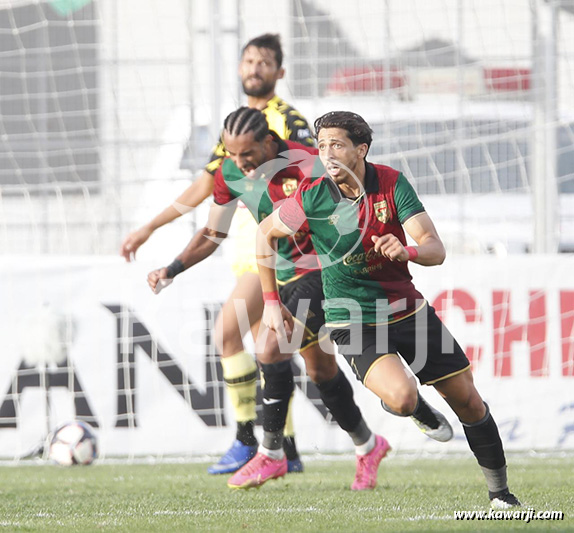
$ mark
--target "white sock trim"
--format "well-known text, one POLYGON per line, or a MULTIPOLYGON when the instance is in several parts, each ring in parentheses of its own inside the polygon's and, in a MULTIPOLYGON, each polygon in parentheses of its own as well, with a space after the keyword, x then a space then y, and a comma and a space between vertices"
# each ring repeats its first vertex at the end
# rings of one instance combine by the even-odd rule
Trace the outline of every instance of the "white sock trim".
POLYGON ((283 448, 282 448, 275 450, 271 450, 267 448, 266 448, 262 445, 260 445, 258 451, 263 454, 274 460, 282 460, 285 454, 283 448))
POLYGON ((365 455, 372 451, 375 446, 376 442, 375 435, 373 432, 370 437, 364 444, 357 446, 355 446, 355 449, 356 455, 365 455))

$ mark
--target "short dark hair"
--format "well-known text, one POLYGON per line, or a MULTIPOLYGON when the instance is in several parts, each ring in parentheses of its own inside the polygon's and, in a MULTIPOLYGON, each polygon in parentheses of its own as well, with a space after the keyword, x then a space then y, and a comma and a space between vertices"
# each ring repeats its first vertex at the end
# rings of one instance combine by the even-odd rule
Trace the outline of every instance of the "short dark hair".
POLYGON ((224 130, 231 136, 236 136, 248 133, 253 131, 255 141, 261 142, 269 133, 269 127, 265 116, 260 110, 243 106, 228 115, 224 122, 224 130))
POLYGON ((279 34, 266 33, 250 40, 242 49, 242 56, 247 48, 251 46, 268 49, 274 52, 277 68, 281 68, 283 59, 283 54, 279 34))
POLYGON ((364 119, 360 115, 346 111, 335 111, 329 112, 318 118, 314 122, 315 135, 317 138, 321 129, 328 128, 337 128, 344 129, 354 146, 365 143, 370 147, 372 140, 372 135, 373 131, 364 119))

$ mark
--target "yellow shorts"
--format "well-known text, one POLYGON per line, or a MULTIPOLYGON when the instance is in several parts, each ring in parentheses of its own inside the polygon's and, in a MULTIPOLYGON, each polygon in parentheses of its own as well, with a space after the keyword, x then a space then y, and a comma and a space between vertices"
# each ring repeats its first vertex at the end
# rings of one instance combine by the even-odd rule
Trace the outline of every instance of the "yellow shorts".
POLYGON ((234 274, 237 278, 241 277, 244 273, 251 273, 258 274, 258 270, 255 255, 257 223, 247 208, 240 202, 234 216, 234 243, 235 245, 234 256, 231 267, 234 274))

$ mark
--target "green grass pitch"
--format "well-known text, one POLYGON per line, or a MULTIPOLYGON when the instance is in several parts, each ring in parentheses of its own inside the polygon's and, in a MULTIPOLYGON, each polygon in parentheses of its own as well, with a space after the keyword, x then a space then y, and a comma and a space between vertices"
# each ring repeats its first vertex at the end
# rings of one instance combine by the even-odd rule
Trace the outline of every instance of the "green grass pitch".
POLYGON ((0 469, 0 531, 148 532, 209 531, 353 531, 493 531, 504 530, 547 531, 574 531, 574 457, 509 455, 510 486, 527 507, 540 511, 562 511, 565 516, 563 521, 536 521, 528 523, 517 521, 454 521, 454 511, 489 510, 483 475, 471 457, 425 458, 396 455, 384 460, 379 471, 379 484, 374 491, 354 493, 348 489, 354 474, 353 459, 307 460, 304 474, 291 474, 280 480, 269 482, 261 488, 244 491, 227 489, 227 476, 209 476, 206 472, 207 464, 189 463, 173 464, 96 464, 92 466, 67 468, 48 465, 7 466, 0 469))

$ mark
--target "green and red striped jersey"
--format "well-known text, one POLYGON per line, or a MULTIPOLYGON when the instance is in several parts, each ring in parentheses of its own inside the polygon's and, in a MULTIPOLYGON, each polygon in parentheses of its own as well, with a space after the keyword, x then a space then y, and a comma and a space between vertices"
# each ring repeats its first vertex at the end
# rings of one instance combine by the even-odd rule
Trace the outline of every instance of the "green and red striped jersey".
MULTIPOLYGON (((277 158, 262 165, 256 172, 256 178, 247 178, 227 156, 214 175, 214 202, 219 205, 233 205, 239 199, 245 204, 258 223, 268 216, 296 191, 300 183, 306 178, 323 175, 324 168, 317 154, 317 149, 281 139, 273 132, 274 141, 279 145, 277 158)), ((316 255, 308 231, 299 231, 294 236, 278 240, 277 280, 280 284, 284 284, 308 272, 319 268, 316 255)))
POLYGON ((299 188, 296 194, 282 205, 279 212, 281 220, 292 230, 309 231, 322 268, 323 288, 326 300, 325 309, 328 325, 345 325, 351 323, 377 324, 394 322, 415 313, 423 304, 423 297, 415 288, 406 262, 390 261, 375 251, 372 237, 392 233, 406 246, 406 239, 402 224, 412 216, 424 212, 424 208, 411 185, 401 173, 389 167, 366 163, 364 191, 356 200, 344 197, 336 184, 328 175, 306 179, 299 188))

